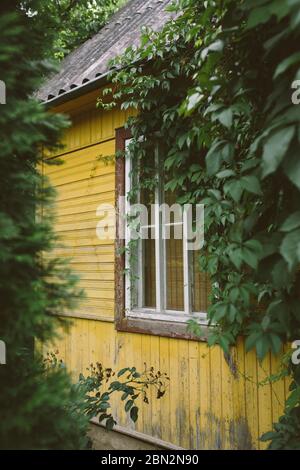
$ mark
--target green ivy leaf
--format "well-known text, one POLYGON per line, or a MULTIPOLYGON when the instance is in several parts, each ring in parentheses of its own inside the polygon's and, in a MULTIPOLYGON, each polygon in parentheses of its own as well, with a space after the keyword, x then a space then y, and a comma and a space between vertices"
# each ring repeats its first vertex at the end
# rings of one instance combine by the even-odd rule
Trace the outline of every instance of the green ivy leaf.
POLYGON ((206 156, 206 165, 208 174, 211 175, 215 174, 219 171, 221 164, 222 159, 222 155, 219 150, 218 152, 218 147, 220 147, 220 143, 218 141, 217 143, 212 145, 206 156))
POLYGON ((259 181, 257 177, 253 175, 246 175, 241 178, 241 184, 244 189, 249 192, 252 193, 256 194, 261 195, 262 193, 259 181))
POLYGON ((218 175, 215 175, 219 178, 224 179, 222 178, 227 178, 233 176, 235 176, 235 172, 232 170, 227 169, 225 170, 224 170, 216 174, 218 175))
POLYGON ((102 394, 100 398, 101 401, 105 401, 109 400, 110 396, 110 394, 106 392, 102 394))
POLYGON ((231 180, 224 184, 224 191, 225 193, 230 195, 234 201, 238 203, 240 201, 243 191, 243 187, 240 180, 231 180))
POLYGON ((300 403, 300 387, 297 387, 289 396, 286 402, 286 407, 289 409, 293 408, 300 403))
POLYGON ((224 146, 221 148, 221 152, 222 158, 226 163, 231 163, 233 159, 234 153, 234 147, 233 143, 229 142, 226 142, 224 146))
POLYGON ((269 316, 265 315, 261 323, 262 328, 265 332, 267 330, 270 324, 271 320, 269 316))
POLYGON ((222 197, 222 195, 220 191, 216 189, 208 189, 208 192, 207 190, 208 195, 212 196, 215 200, 220 201, 222 197))
POLYGON ((200 92, 197 92, 188 97, 187 101, 186 110, 186 114, 188 114, 192 112, 199 104, 202 99, 203 99, 204 95, 199 93, 200 92))
POLYGON ((111 417, 109 417, 106 422, 105 427, 106 425, 106 429, 111 430, 112 430, 114 426, 116 423, 116 421, 111 417))
POLYGON ((126 373, 129 369, 130 368, 124 368, 122 369, 118 372, 117 377, 120 377, 126 373))
POLYGON ((271 344, 273 353, 276 355, 280 352, 282 345, 282 341, 280 337, 274 333, 270 333, 271 344))
POLYGON ((226 303, 220 303, 216 305, 214 309, 214 313, 213 317, 215 322, 219 322, 222 318, 226 316, 228 308, 228 304, 226 303))
POLYGON ((221 41, 219 39, 212 43, 201 52, 201 59, 204 60, 206 60, 205 59, 209 53, 210 52, 219 52, 223 50, 224 45, 223 41, 221 41))
POLYGON ((246 247, 243 247, 241 250, 242 260, 243 258, 244 262, 254 269, 256 269, 258 264, 258 258, 255 252, 254 252, 246 247))
POLYGON ((291 141, 295 133, 295 126, 289 126, 291 127, 286 127, 272 134, 270 138, 265 142, 263 152, 263 177, 265 177, 277 170, 287 151, 291 141))
POLYGON ((261 335, 261 332, 256 331, 252 333, 246 338, 245 344, 245 348, 247 352, 254 348, 258 340, 261 335))
POLYGON ((99 406, 100 410, 103 411, 109 408, 110 408, 110 404, 106 402, 101 402, 99 406))
POLYGON ((108 418, 110 416, 105 413, 101 413, 103 414, 100 414, 99 419, 98 417, 99 422, 102 422, 103 420, 108 418))
POLYGON ((229 128, 232 126, 233 118, 233 113, 231 108, 227 108, 229 109, 226 109, 217 115, 217 118, 221 124, 227 128, 229 128))
POLYGON ((277 67, 274 74, 274 79, 275 79, 280 75, 285 72, 288 68, 295 64, 295 63, 300 62, 300 52, 296 52, 291 55, 283 60, 277 67))
POLYGON ((287 234, 284 238, 281 244, 280 248, 280 252, 284 258, 287 262, 290 270, 291 270, 298 264, 299 260, 299 256, 300 238, 300 228, 287 234))
POLYGON ((300 211, 297 211, 289 216, 282 225, 281 224, 280 230, 284 232, 289 232, 299 227, 300 227, 300 211))
POLYGON ((228 354, 229 353, 229 349, 230 343, 228 339, 229 338, 226 338, 223 334, 221 337, 220 335, 219 342, 220 346, 221 346, 224 351, 224 352, 228 354))
POLYGON ((261 360, 264 358, 268 351, 270 347, 269 341, 268 340, 268 336, 267 334, 263 335, 261 334, 258 338, 255 345, 256 347, 257 354, 259 359, 261 360))
POLYGON ((269 6, 264 6, 257 8, 250 11, 250 14, 247 22, 246 29, 251 29, 266 22, 271 18, 272 14, 270 11, 269 6))
POLYGON ((125 405, 125 411, 128 412, 130 410, 134 403, 134 400, 128 400, 125 405))
POLYGON ((138 408, 135 406, 133 406, 130 410, 130 417, 134 423, 135 422, 136 422, 138 418, 138 408))
POLYGON ((241 267, 243 259, 242 256, 242 250, 241 248, 238 248, 234 249, 230 249, 229 252, 229 257, 232 262, 236 267, 239 270, 241 267))
POLYGON ((122 402, 123 401, 128 398, 129 394, 128 392, 124 392, 122 396, 121 397, 122 402))
POLYGON ((276 432, 270 431, 266 433, 265 433, 260 437, 260 441, 265 442, 272 440, 276 435, 276 432))
POLYGON ((281 258, 275 265, 271 272, 273 282, 275 287, 279 288, 287 288, 291 283, 293 278, 292 273, 288 270, 288 265, 285 260, 281 258))
POLYGON ((299 146, 294 146, 291 150, 286 156, 283 163, 284 172, 293 184, 299 189, 300 189, 300 165, 299 150, 299 146))

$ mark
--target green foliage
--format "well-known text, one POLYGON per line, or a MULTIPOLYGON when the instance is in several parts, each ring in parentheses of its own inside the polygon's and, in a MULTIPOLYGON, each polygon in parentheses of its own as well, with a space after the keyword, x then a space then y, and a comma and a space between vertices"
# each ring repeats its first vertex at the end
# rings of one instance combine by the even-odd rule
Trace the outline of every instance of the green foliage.
POLYGON ((284 358, 284 366, 277 377, 275 376, 271 377, 271 381, 276 381, 287 375, 292 375, 293 379, 289 387, 290 393, 285 405, 285 414, 279 418, 278 422, 274 424, 274 429, 271 431, 264 434, 260 439, 265 442, 271 441, 268 447, 273 450, 281 449, 290 450, 299 449, 300 431, 300 408, 299 404, 300 398, 300 389, 299 385, 300 381, 300 373, 299 366, 292 365, 290 359, 290 354, 284 358))
POLYGON ((1 416, 0 435, 0 449, 58 449, 81 450, 89 447, 89 441, 87 435, 88 417, 81 412, 85 397, 82 391, 72 386, 69 376, 65 368, 50 367, 40 358, 34 358, 27 348, 18 351, 19 356, 12 359, 10 354, 8 365, 0 367, 1 386, 0 393, 0 412, 1 416))
POLYGON ((44 73, 50 72, 43 60, 44 52, 43 32, 37 28, 33 31, 30 18, 22 10, 17 11, 20 2, 9 1, 6 11, 3 7, 0 19, 0 62, 1 78, 6 84, 7 104, 1 105, 0 124, 0 306, 0 339, 6 342, 7 364, 0 367, 0 448, 81 448, 85 446, 83 434, 84 424, 81 417, 65 412, 65 404, 71 400, 70 381, 65 371, 54 371, 46 375, 44 365, 33 354, 34 341, 43 341, 52 338, 58 325, 65 324, 56 314, 73 307, 80 295, 76 287, 76 280, 62 260, 41 256, 52 250, 56 243, 51 227, 51 217, 40 217, 41 204, 46 208, 53 202, 53 192, 40 173, 44 150, 57 148, 61 132, 69 123, 61 116, 48 114, 42 106, 31 98, 44 73))
MULTIPOLYGON (((168 177, 167 188, 178 192, 180 202, 205 203, 205 249, 200 260, 201 268, 209 273, 212 283, 211 303, 208 314, 211 330, 209 344, 219 343, 226 352, 241 334, 246 336, 247 351, 255 347, 260 360, 270 351, 277 354, 284 343, 300 337, 299 287, 300 237, 299 211, 300 171, 299 155, 300 149, 300 108, 292 103, 292 82, 300 77, 300 58, 297 46, 300 34, 299 0, 246 0, 238 2, 232 0, 214 1, 181 0, 170 8, 180 14, 158 33, 144 28, 141 48, 130 48, 112 64, 119 69, 110 75, 115 88, 111 96, 111 105, 120 104, 123 109, 134 108, 139 110, 139 115, 128 122, 134 137, 131 151, 142 174, 142 185, 147 187, 153 173, 154 160, 153 149, 155 144, 164 161, 164 167, 168 177)), ((299 418, 299 392, 293 398, 293 409, 283 418, 284 424, 299 418)), ((292 369, 295 388, 299 390, 300 380, 292 369)))
POLYGON ((160 399, 165 393, 169 379, 166 374, 159 371, 155 373, 153 367, 147 368, 145 363, 145 370, 139 373, 135 367, 127 367, 122 369, 116 373, 111 369, 104 368, 99 362, 95 365, 91 364, 88 376, 80 375, 78 384, 74 387, 78 390, 79 395, 84 395, 84 403, 80 402, 81 412, 90 418, 98 417, 99 422, 105 422, 107 429, 112 429, 116 422, 113 416, 110 412, 111 405, 110 403, 111 395, 117 392, 121 394, 121 400, 124 404, 125 413, 128 413, 133 422, 137 422, 139 409, 138 404, 139 399, 148 404, 149 402, 148 393, 151 388, 154 388, 156 392, 156 398, 160 399))
POLYGON ((126 3, 126 0, 27 0, 22 0, 22 6, 30 12, 31 17, 34 27, 39 27, 44 26, 44 36, 48 43, 46 54, 49 57, 61 60, 69 53, 96 34, 107 22, 113 13, 126 3))

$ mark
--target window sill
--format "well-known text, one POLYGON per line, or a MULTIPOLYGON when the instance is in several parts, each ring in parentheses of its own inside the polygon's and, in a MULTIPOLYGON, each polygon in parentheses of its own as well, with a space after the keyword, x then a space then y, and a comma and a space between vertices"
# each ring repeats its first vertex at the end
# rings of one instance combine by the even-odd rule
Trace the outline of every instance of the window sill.
POLYGON ((126 312, 126 317, 139 318, 149 320, 161 321, 166 322, 182 323, 186 324, 189 320, 193 319, 198 320, 201 325, 207 326, 208 321, 207 321, 205 313, 196 312, 189 315, 184 314, 182 311, 168 310, 164 312, 158 312, 154 309, 150 308, 139 308, 126 312))
POLYGON ((159 319, 154 319, 153 315, 149 320, 149 313, 147 318, 145 312, 131 312, 117 321, 116 322, 116 327, 117 331, 145 334, 172 338, 193 340, 196 341, 207 341, 209 327, 206 322, 201 324, 203 333, 201 336, 197 336, 187 331, 187 318, 182 321, 174 321, 172 317, 167 317, 166 313, 162 319, 163 314, 158 314, 159 319))

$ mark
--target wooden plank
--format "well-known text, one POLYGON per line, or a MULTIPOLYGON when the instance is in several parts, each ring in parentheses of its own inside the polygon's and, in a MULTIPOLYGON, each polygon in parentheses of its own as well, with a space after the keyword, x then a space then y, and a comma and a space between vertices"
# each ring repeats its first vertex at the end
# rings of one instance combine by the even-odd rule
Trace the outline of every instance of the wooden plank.
POLYGON ((85 179, 88 176, 93 177, 93 175, 96 171, 101 169, 104 173, 111 172, 114 166, 114 139, 96 145, 92 145, 80 148, 71 152, 67 152, 57 157, 45 160, 45 173, 51 181, 59 183, 61 179, 65 179, 67 182, 73 180, 72 177, 77 181, 81 179, 85 179))
MULTIPOLYGON (((142 340, 141 335, 133 334, 131 337, 133 356, 133 367, 134 365, 141 374, 144 370, 144 366, 142 356, 142 340)), ((141 395, 138 399, 137 404, 139 408, 139 415, 137 423, 135 425, 135 429, 140 432, 143 432, 144 420, 143 410, 145 405, 141 395)))
POLYGON ((235 349, 231 348, 229 355, 225 355, 223 351, 221 351, 221 371, 222 391, 221 395, 222 411, 221 439, 223 449, 230 449, 235 448, 235 445, 233 435, 237 432, 236 425, 236 418, 234 396, 234 390, 236 386, 236 367, 235 363, 236 359, 235 349))
POLYGON ((245 384, 246 388, 246 411, 247 421, 252 438, 252 442, 253 448, 259 449, 259 426, 258 419, 259 417, 258 412, 258 387, 257 364, 257 360, 255 352, 253 350, 245 354, 245 374, 246 380, 245 384))
POLYGON ((179 340, 175 339, 171 339, 169 344, 170 358, 170 418, 170 428, 171 442, 176 445, 180 446, 180 419, 179 415, 180 411, 180 396, 178 384, 180 379, 179 364, 178 365, 179 349, 179 340))
MULTIPOLYGON (((271 387, 269 384, 261 386, 258 387, 259 423, 259 438, 264 433, 270 431, 272 428, 272 400, 271 387)), ((262 382, 266 377, 270 376, 271 371, 270 354, 268 354, 262 362, 261 364, 258 364, 258 383, 262 382)), ((259 442, 259 448, 263 449, 267 447, 268 443, 259 442)))
MULTIPOLYGON (((151 342, 150 338, 152 338, 148 335, 141 335, 142 339, 142 357, 143 365, 145 364, 147 369, 150 369, 151 365, 151 342)), ((143 417, 144 425, 143 432, 151 436, 152 434, 152 410, 151 403, 147 404, 146 403, 144 407, 143 408, 143 417)), ((151 397, 149 393, 149 395, 149 400, 151 397)))
POLYGON ((177 411, 179 414, 179 429, 180 445, 183 447, 188 449, 190 445, 190 415, 189 392, 189 346, 188 341, 184 340, 179 340, 179 351, 178 355, 179 371, 179 379, 178 383, 179 393, 179 399, 177 411))
POLYGON ((199 343, 199 358, 200 380, 200 444, 199 449, 209 449, 211 444, 212 438, 212 428, 210 416, 211 404, 211 385, 210 378, 211 374, 210 367, 210 352, 207 344, 203 342, 204 343, 199 343))
POLYGON ((245 355, 244 338, 238 338, 237 345, 235 349, 235 357, 234 362, 236 369, 236 375, 234 381, 233 399, 234 401, 234 448, 239 449, 252 449, 252 436, 247 422, 246 401, 246 390, 245 367, 245 355))
MULTIPOLYGON (((161 429, 161 438, 165 441, 170 442, 171 440, 170 414, 171 413, 170 394, 170 387, 172 386, 167 380, 166 382, 168 385, 165 395, 161 399, 161 421, 160 425, 161 429)), ((169 350, 170 340, 169 338, 164 338, 160 337, 159 340, 160 362, 160 369, 161 373, 166 373, 169 377, 170 373, 170 354, 169 350)))
POLYGON ((90 211, 95 209, 95 213, 99 204, 103 203, 110 202, 114 199, 114 193, 112 188, 111 191, 101 192, 94 194, 86 194, 84 197, 85 204, 83 206, 81 199, 75 198, 64 201, 62 200, 55 206, 54 211, 54 215, 57 214, 57 216, 83 212, 90 211))
MULTIPOLYGON (((284 379, 279 381, 275 382, 271 385, 272 397, 272 423, 276 423, 279 418, 283 414, 285 401, 285 388, 284 379)), ((273 355, 271 357, 271 371, 272 375, 278 374, 281 369, 281 362, 283 351, 283 349, 277 356, 273 355)))
POLYGON ((88 255, 95 254, 99 256, 104 255, 109 255, 114 254, 114 249, 113 245, 109 244, 103 245, 99 245, 91 246, 93 245, 85 246, 70 246, 68 247, 62 244, 53 250, 56 256, 67 257, 88 255))
POLYGON ((199 343, 191 342, 188 343, 189 351, 189 397, 190 419, 190 442, 189 449, 199 449, 201 441, 200 436, 201 431, 200 416, 200 374, 199 351, 199 343))
MULTIPOLYGON (((133 334, 129 334, 124 336, 124 342, 125 360, 124 367, 128 367, 133 368, 136 364, 136 363, 134 355, 134 345, 133 347, 134 336, 133 334)), ((135 424, 131 419, 129 413, 126 413, 126 426, 130 429, 135 430, 135 424)))
MULTIPOLYGON (((152 428, 151 435, 156 438, 161 438, 161 401, 157 399, 157 392, 155 388, 151 386, 151 401, 152 423, 152 428)), ((160 350, 159 345, 159 336, 150 336, 151 360, 151 365, 154 369, 154 373, 160 370, 160 363, 159 354, 160 350)))
MULTIPOLYGON (((123 368, 128 366, 127 356, 127 352, 125 346, 125 335, 122 333, 115 334, 115 330, 113 328, 113 335, 115 335, 115 346, 114 357, 115 371, 117 372, 123 368)), ((118 398, 114 396, 114 415, 119 425, 120 423, 126 423, 126 417, 123 404, 120 405, 118 398)))
MULTIPOLYGON (((75 313, 79 315, 82 314, 89 314, 90 316, 94 315, 100 317, 102 316, 106 318, 109 317, 113 320, 114 309, 112 308, 101 308, 101 306, 88 306, 84 305, 81 307, 76 308, 75 313)), ((74 312, 68 312, 71 314, 74 312)))
POLYGON ((57 196, 56 200, 58 204, 62 201, 69 201, 72 199, 84 198, 87 196, 105 192, 112 191, 114 186, 114 173, 110 173, 105 175, 97 176, 93 179, 80 181, 57 187, 57 196))
POLYGON ((211 382, 211 409, 209 415, 209 419, 211 420, 212 438, 210 445, 212 449, 220 449, 224 448, 223 435, 224 437, 224 424, 222 420, 223 415, 222 412, 222 387, 221 364, 221 350, 219 346, 214 346, 210 348, 210 368, 211 374, 210 378, 211 382))
POLYGON ((89 122, 90 126, 91 138, 91 142, 95 142, 98 141, 103 138, 103 132, 102 127, 104 114, 103 111, 101 111, 97 109, 92 109, 90 112, 90 120, 89 122))
POLYGON ((115 128, 118 126, 115 126, 116 121, 115 117, 118 112, 117 110, 108 110, 110 111, 105 111, 105 119, 102 120, 102 138, 114 137, 115 128))

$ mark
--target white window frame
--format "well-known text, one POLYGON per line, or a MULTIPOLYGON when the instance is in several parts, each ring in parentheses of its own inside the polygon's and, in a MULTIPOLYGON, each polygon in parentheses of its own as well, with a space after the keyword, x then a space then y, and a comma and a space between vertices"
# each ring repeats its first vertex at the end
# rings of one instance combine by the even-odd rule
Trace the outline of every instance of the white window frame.
MULTIPOLYGON (((166 291, 165 293, 166 281, 165 256, 166 256, 165 241, 162 236, 161 232, 165 226, 163 219, 163 215, 160 210, 160 206, 163 202, 163 187, 159 183, 155 189, 155 226, 144 226, 144 228, 151 228, 155 230, 155 258, 160 261, 155 263, 156 299, 156 308, 151 308, 143 307, 144 299, 143 256, 143 247, 142 240, 138 241, 138 281, 138 306, 133 308, 131 298, 130 259, 129 250, 125 249, 125 313, 126 317, 136 318, 168 322, 174 322, 185 323, 192 318, 197 319, 201 325, 208 325, 207 312, 192 312, 192 281, 191 283, 192 272, 190 260, 191 253, 188 249, 188 240, 186 236, 183 236, 183 261, 184 269, 183 276, 184 284, 183 288, 184 294, 184 311, 171 310, 165 309, 166 301, 166 291)), ((132 187, 131 174, 132 176, 132 160, 126 154, 125 163, 125 215, 130 213, 130 202, 127 195, 131 191, 132 187)), ((130 233, 130 228, 125 220, 125 247, 127 247, 131 238, 130 233)), ((187 213, 183 210, 183 235, 187 233, 187 213)), ((125 148, 127 151, 129 143, 132 139, 125 139, 125 148)), ((157 153, 155 158, 159 159, 157 153)))

